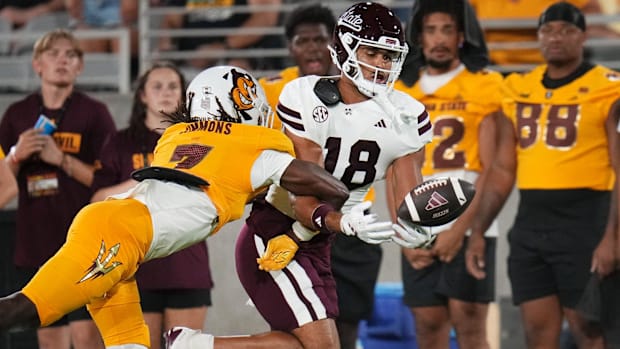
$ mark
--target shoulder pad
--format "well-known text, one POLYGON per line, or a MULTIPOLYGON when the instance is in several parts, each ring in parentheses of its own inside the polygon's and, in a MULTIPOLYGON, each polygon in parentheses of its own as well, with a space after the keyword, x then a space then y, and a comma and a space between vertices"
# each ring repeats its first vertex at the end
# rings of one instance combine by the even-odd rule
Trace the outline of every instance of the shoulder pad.
POLYGON ((314 87, 314 92, 317 96, 325 105, 329 106, 337 104, 342 101, 341 96, 338 89, 336 84, 336 80, 329 78, 320 78, 316 83, 314 87))

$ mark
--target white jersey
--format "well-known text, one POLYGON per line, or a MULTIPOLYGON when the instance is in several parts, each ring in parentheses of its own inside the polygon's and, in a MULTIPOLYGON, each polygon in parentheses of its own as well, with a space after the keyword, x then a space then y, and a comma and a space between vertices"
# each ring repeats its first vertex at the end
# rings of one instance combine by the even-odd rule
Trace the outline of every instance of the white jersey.
POLYGON ((430 120, 422 104, 405 93, 394 90, 388 97, 390 102, 396 107, 403 108, 410 115, 417 116, 416 127, 406 132, 399 132, 393 114, 385 110, 373 99, 353 104, 338 103, 334 105, 326 105, 314 94, 314 86, 321 77, 315 76, 306 76, 294 80, 286 85, 280 95, 278 107, 278 114, 287 130, 297 136, 309 139, 323 148, 324 165, 325 169, 343 182, 352 192, 342 211, 346 213, 354 205, 361 202, 372 183, 384 178, 387 169, 396 159, 419 150, 432 139, 430 120))

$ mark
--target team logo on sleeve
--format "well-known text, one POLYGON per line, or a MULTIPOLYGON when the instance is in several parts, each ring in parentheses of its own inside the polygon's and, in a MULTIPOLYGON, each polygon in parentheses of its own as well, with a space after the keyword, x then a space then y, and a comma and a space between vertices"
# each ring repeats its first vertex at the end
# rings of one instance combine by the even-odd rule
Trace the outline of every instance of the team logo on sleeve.
POLYGON ((328 117, 328 111, 326 107, 322 106, 319 106, 315 107, 312 113, 313 117, 314 120, 319 123, 322 123, 326 121, 328 117))
POLYGON ((123 263, 116 261, 110 261, 115 257, 116 257, 120 249, 120 243, 115 244, 108 250, 106 255, 106 249, 105 242, 102 240, 100 248, 98 254, 93 263, 87 270, 85 275, 77 282, 80 283, 90 279, 94 279, 109 273, 118 266, 123 263))

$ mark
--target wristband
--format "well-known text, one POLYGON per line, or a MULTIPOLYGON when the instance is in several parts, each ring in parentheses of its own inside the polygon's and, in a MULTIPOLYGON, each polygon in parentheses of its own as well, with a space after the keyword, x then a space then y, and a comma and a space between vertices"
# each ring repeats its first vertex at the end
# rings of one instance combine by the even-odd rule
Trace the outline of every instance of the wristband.
POLYGON ((320 232, 318 231, 313 231, 307 228, 297 221, 293 223, 292 227, 293 239, 298 239, 294 242, 298 243, 301 242, 306 242, 310 240, 316 235, 320 232))
POLYGON ((329 231, 326 225, 325 219, 327 215, 331 212, 336 211, 334 207, 326 203, 324 203, 317 206, 312 213, 312 221, 313 225, 316 230, 321 230, 323 227, 329 231))

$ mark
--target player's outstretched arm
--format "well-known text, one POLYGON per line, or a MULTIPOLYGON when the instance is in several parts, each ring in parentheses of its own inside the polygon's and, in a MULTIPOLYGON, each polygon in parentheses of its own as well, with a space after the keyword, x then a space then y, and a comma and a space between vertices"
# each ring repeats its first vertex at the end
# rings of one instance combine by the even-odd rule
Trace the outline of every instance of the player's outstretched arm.
POLYGON ((280 185, 291 193, 298 196, 313 196, 322 201, 331 205, 336 209, 340 209, 349 196, 349 191, 345 185, 322 168, 316 164, 301 160, 295 159, 290 164, 285 171, 280 180, 280 185))

